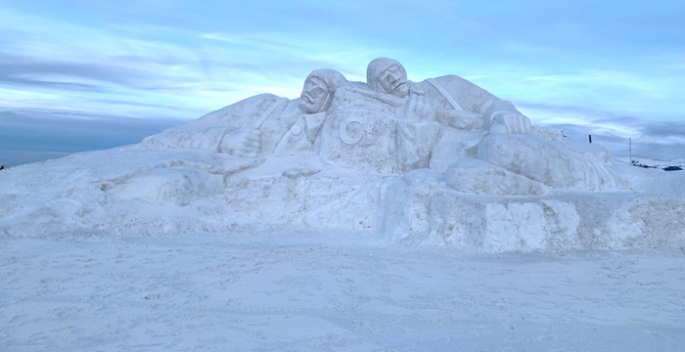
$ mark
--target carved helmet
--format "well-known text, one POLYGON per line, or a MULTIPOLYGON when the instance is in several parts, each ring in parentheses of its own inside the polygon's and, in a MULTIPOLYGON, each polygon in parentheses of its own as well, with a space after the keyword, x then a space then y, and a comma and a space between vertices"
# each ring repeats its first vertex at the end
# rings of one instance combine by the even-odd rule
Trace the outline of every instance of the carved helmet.
POLYGON ((344 84, 346 81, 345 77, 342 74, 335 70, 329 69, 319 69, 311 72, 307 77, 305 81, 311 78, 315 77, 321 79, 328 88, 328 92, 331 93, 344 84))

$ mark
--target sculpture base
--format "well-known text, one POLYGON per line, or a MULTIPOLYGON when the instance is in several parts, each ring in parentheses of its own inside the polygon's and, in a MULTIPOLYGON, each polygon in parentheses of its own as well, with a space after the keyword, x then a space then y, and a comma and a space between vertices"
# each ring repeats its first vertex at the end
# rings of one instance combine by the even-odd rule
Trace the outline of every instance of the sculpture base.
MULTIPOLYGON (((125 147, 108 151, 78 154, 58 160, 3 170, 2 181, 9 186, 0 190, 0 236, 71 238, 76 237, 138 237, 224 235, 235 232, 296 231, 311 230, 337 236, 364 233, 362 237, 379 243, 409 246, 433 245, 498 252, 507 251, 549 251, 583 249, 653 248, 679 250, 685 247, 685 197, 631 192, 587 192, 550 190, 538 196, 491 195, 462 193, 452 189, 451 173, 443 174, 427 169, 415 170, 404 175, 364 173, 326 164, 317 158, 270 158, 258 160, 242 160, 225 155, 200 151, 156 150, 134 147, 125 147)), ((458 183, 468 189, 481 190, 476 184, 458 183)), ((664 179, 677 176, 657 170, 664 179)), ((640 179, 654 181, 651 173, 640 179)), ((464 172, 456 179, 464 179, 464 172)))
POLYGON ((391 210, 387 216, 384 229, 385 236, 392 241, 410 245, 425 244, 451 246, 498 252, 507 251, 549 251, 579 249, 666 248, 685 248, 685 198, 630 192, 595 192, 555 191, 543 196, 492 196, 461 193, 445 187, 438 174, 428 177, 426 171, 418 173, 409 173, 391 187, 393 199, 388 199, 387 209, 391 210))

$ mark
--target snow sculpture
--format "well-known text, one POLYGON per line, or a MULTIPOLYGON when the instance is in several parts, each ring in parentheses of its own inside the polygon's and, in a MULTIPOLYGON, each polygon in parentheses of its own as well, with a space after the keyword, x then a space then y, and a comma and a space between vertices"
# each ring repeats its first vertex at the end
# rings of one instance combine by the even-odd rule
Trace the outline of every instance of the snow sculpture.
MULTIPOLYGON (((20 233, 24 230, 89 232, 114 219, 123 223, 120 231, 153 235, 182 231, 219 232, 264 226, 274 228, 339 229, 376 234, 391 241, 411 244, 434 243, 497 250, 615 247, 643 243, 685 244, 685 239, 676 224, 684 222, 685 206, 682 195, 671 197, 624 192, 642 181, 620 179, 606 149, 562 140, 560 132, 532 126, 530 120, 512 105, 459 76, 447 75, 416 82, 408 81, 405 68, 395 60, 380 57, 367 66, 367 83, 347 81, 339 72, 326 69, 314 71, 306 77, 300 98, 291 100, 264 93, 208 114, 188 124, 147 138, 140 145, 65 158, 61 163, 91 166, 91 170, 65 173, 68 167, 48 168, 57 186, 32 195, 38 205, 18 206, 18 195, 0 192, 1 206, 9 215, 0 219, 0 233, 20 233), (69 180, 69 189, 63 190, 59 179, 69 180)), ((0 176, 15 180, 25 179, 16 168, 0 176)))
POLYGON ((405 69, 398 61, 380 57, 369 64, 367 70, 367 85, 350 83, 338 91, 330 115, 325 124, 319 155, 326 160, 345 167, 351 167, 363 172, 403 173, 414 169, 430 167, 443 172, 450 163, 466 155, 455 146, 455 142, 462 140, 468 144, 481 139, 483 130, 514 133, 530 133, 530 121, 509 103, 501 100, 470 82, 454 75, 444 76, 418 83, 408 81, 405 69), (465 131, 481 131, 481 133, 462 133, 465 131))
MULTIPOLYGON (((393 238, 429 233, 439 228, 440 219, 451 219, 450 208, 461 213, 465 204, 473 204, 469 197, 491 196, 500 197, 522 196, 547 197, 555 190, 601 191, 622 188, 624 183, 607 167, 609 159, 588 157, 588 153, 563 144, 558 131, 531 127, 531 121, 507 101, 502 100, 459 76, 447 75, 416 83, 408 80, 405 68, 395 60, 378 57, 367 66, 367 83, 349 82, 338 72, 331 70, 316 70, 307 77, 300 98, 290 101, 270 95, 260 95, 206 115, 185 127, 169 130, 145 140, 143 144, 152 147, 204 149, 258 162, 250 169, 225 178, 223 194, 231 209, 257 220, 276 225, 287 224, 309 227, 342 227, 356 229, 383 228, 393 238), (440 202, 446 214, 437 213, 431 204, 440 202)), ((174 194, 160 185, 158 193, 174 194)), ((541 207, 535 199, 531 208, 541 207)))
POLYGON ((404 67, 398 61, 378 57, 367 66, 367 83, 349 82, 337 71, 324 69, 314 71, 306 78, 300 99, 289 100, 266 94, 257 96, 208 114, 184 127, 172 129, 143 140, 143 145, 153 147, 199 149, 224 153, 243 158, 274 156, 318 156, 326 163, 366 173, 402 174, 415 169, 429 168, 443 174, 451 164, 466 158, 478 158, 508 172, 484 173, 476 181, 481 180, 480 192, 491 189, 498 194, 490 185, 495 177, 505 184, 519 181, 527 184, 511 188, 510 192, 522 195, 535 195, 522 190, 541 189, 545 186, 565 189, 602 190, 620 187, 620 180, 600 162, 565 147, 556 141, 547 141, 535 136, 550 137, 550 132, 533 129, 529 119, 518 111, 511 103, 500 99, 461 77, 450 74, 416 83, 409 81, 404 67), (526 178, 512 177, 505 181, 494 175, 509 175, 513 172, 526 178))

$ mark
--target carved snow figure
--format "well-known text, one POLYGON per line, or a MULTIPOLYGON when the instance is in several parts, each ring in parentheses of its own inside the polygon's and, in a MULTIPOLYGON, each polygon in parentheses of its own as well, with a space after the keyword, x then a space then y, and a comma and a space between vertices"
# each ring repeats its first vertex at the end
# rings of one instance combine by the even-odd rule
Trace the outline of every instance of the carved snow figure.
POLYGON ((312 154, 314 141, 326 116, 326 111, 330 106, 335 90, 346 82, 344 76, 336 71, 328 69, 314 70, 306 79, 299 99, 290 100, 269 94, 264 94, 253 97, 210 113, 182 127, 169 129, 159 134, 145 139, 143 145, 154 147, 210 150, 244 158, 274 155, 282 156, 312 154))
POLYGON ((334 96, 335 91, 346 82, 345 78, 337 71, 325 69, 313 71, 306 79, 298 105, 299 108, 303 113, 280 140, 274 151, 274 155, 279 156, 308 155, 313 153, 315 139, 318 135, 334 96))
POLYGON ((530 120, 519 112, 511 103, 501 100, 478 86, 456 75, 449 75, 433 78, 417 83, 408 81, 405 68, 395 60, 387 58, 379 58, 372 61, 367 67, 367 83, 372 90, 388 94, 405 100, 397 103, 404 105, 406 117, 416 119, 435 119, 441 122, 462 130, 493 129, 504 132, 528 134, 531 128, 530 120))
POLYGON ((369 64, 367 70, 367 85, 351 82, 342 87, 337 95, 324 128, 319 155, 328 162, 364 172, 403 173, 415 169, 431 167, 442 172, 454 161, 466 157, 476 157, 475 147, 487 132, 486 128, 499 132, 530 133, 530 121, 509 103, 498 99, 488 92, 457 76, 444 76, 418 83, 408 81, 405 69, 398 61, 380 57, 369 64), (470 153, 465 152, 470 147, 470 153))
MULTIPOLYGON (((478 158, 517 174, 527 176, 527 180, 519 178, 520 182, 531 183, 513 189, 540 189, 541 185, 533 185, 538 182, 553 188, 567 188, 589 190, 602 190, 620 187, 620 180, 601 163, 560 144, 553 134, 550 142, 531 135, 543 135, 544 131, 532 129, 529 119, 515 108, 510 102, 502 100, 463 78, 453 75, 442 76, 415 83, 408 80, 404 67, 397 61, 386 58, 379 58, 372 61, 367 67, 367 84, 377 95, 376 97, 398 107, 397 142, 398 170, 406 171, 427 166, 430 157, 430 168, 442 173, 455 161, 466 158, 478 158), (440 122, 442 127, 438 129, 433 121, 440 122), (399 99, 395 102, 389 96, 399 99)), ((482 180, 485 185, 492 181, 483 175, 482 180)), ((478 187, 484 190, 498 188, 478 187)))

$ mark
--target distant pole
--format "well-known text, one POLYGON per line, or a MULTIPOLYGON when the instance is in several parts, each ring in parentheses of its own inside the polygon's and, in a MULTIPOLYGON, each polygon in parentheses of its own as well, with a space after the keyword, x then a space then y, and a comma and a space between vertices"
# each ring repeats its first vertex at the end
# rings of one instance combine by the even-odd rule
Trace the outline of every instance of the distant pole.
POLYGON ((592 137, 593 136, 589 135, 589 143, 592 143, 592 137))
POLYGON ((633 139, 629 138, 629 153, 630 163, 632 166, 632 140, 633 139))

